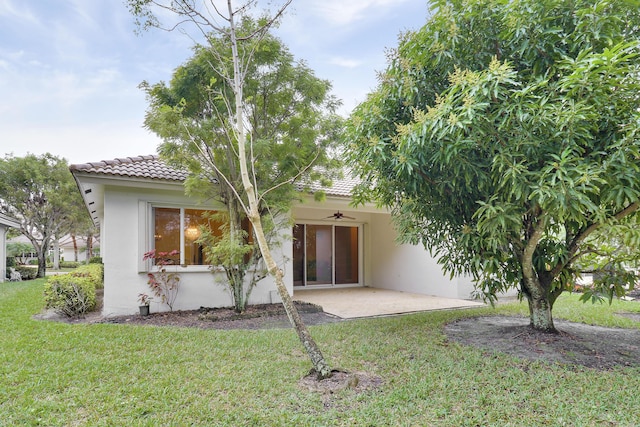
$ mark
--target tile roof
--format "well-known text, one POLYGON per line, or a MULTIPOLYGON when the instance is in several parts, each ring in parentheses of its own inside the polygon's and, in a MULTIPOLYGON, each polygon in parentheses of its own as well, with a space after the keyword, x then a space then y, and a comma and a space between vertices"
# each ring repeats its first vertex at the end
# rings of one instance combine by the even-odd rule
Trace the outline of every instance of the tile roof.
POLYGON ((333 196, 346 197, 350 197, 353 189, 360 181, 356 179, 346 175, 343 179, 333 179, 332 186, 327 188, 323 188, 319 183, 314 183, 309 186, 312 191, 324 190, 327 195, 333 196))
POLYGON ((147 155, 145 156, 129 157, 82 164, 75 164, 70 166, 70 170, 74 172, 78 171, 93 174, 119 176, 135 178, 142 178, 159 180, 184 181, 188 175, 186 171, 174 169, 161 161, 157 155, 147 155))
MULTIPOLYGON (((175 169, 167 165, 156 155, 144 155, 133 157, 119 158, 112 160, 106 160, 81 164, 74 164, 69 167, 72 172, 81 172, 99 175, 106 175, 158 180, 180 181, 184 181, 188 175, 187 171, 175 169)), ((332 187, 323 189, 327 195, 343 197, 350 197, 353 188, 359 181, 350 177, 345 177, 344 179, 334 180, 332 187)), ((313 192, 322 189, 317 183, 310 186, 313 192)))

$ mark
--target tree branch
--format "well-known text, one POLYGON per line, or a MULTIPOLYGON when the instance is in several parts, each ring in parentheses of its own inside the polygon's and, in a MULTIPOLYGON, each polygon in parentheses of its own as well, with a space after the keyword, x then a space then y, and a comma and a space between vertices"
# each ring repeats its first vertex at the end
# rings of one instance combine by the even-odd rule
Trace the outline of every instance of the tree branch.
MULTIPOLYGON (((566 265, 569 265, 584 254, 579 252, 581 243, 590 235, 603 225, 601 223, 591 223, 575 236, 568 248, 568 260, 565 262, 559 261, 551 271, 554 277, 558 275, 566 265)), ((619 220, 637 211, 640 207, 640 202, 638 201, 632 203, 612 216, 612 219, 619 220)))

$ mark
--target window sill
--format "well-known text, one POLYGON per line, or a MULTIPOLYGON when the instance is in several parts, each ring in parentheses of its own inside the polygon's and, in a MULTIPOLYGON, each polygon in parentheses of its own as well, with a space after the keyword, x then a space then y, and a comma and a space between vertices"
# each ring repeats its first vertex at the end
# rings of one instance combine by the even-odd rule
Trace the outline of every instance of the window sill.
MULTIPOLYGON (((220 267, 212 267, 208 265, 181 265, 177 266, 171 265, 165 267, 168 274, 169 273, 180 273, 178 274, 187 273, 214 272, 221 272, 224 270, 220 267)), ((154 266, 149 270, 145 273, 155 273, 159 272, 159 268, 154 266)))

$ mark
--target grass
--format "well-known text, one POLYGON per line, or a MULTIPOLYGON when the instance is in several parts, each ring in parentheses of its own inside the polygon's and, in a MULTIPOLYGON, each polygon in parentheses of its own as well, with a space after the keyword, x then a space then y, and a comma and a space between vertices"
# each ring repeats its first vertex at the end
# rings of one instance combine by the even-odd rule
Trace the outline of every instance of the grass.
MULTIPOLYGON (((462 317, 501 313, 525 313, 526 307, 517 303, 473 310, 443 311, 331 324, 310 328, 331 364, 352 371, 365 371, 384 378, 382 388, 358 394, 348 389, 328 396, 298 388, 297 382, 311 367, 292 330, 225 331, 100 324, 96 325, 71 325, 32 320, 31 316, 42 309, 43 279, 29 282, 0 284, 0 426, 155 426, 160 425, 183 426, 293 426, 465 426, 488 425, 510 426, 533 425, 620 426, 637 425, 640 415, 640 370, 628 368, 610 372, 543 364, 485 352, 446 341, 441 329, 444 323, 462 317)), ((612 305, 584 305, 571 295, 558 300, 555 317, 616 327, 639 328, 638 322, 613 315, 618 310, 640 311, 640 303, 616 302, 612 305)))

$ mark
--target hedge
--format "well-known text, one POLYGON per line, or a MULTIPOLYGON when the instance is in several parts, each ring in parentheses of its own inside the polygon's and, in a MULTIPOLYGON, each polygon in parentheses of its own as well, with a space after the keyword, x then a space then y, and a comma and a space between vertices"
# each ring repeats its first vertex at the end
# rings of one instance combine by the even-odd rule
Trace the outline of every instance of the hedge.
POLYGON ((21 274, 22 281, 23 280, 32 280, 36 278, 38 269, 36 268, 19 265, 12 267, 21 274))
POLYGON ((81 316, 90 311, 96 309, 96 288, 101 288, 103 285, 103 266, 100 264, 91 264, 79 267, 72 273, 49 276, 45 285, 44 295, 46 307, 54 309, 58 313, 71 317, 81 316))
MULTIPOLYGON (((79 267, 81 264, 81 262, 73 261, 59 261, 59 268, 73 269, 79 267)), ((51 261, 47 261, 46 265, 49 269, 53 268, 53 264, 51 261)), ((37 260, 32 260, 35 261, 36 266, 38 264, 37 260)))

